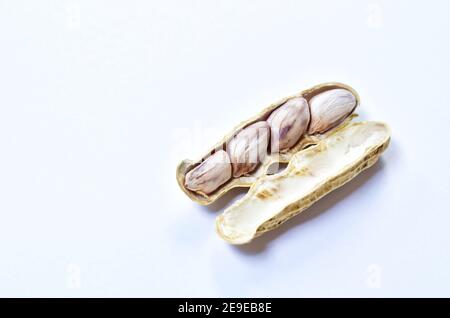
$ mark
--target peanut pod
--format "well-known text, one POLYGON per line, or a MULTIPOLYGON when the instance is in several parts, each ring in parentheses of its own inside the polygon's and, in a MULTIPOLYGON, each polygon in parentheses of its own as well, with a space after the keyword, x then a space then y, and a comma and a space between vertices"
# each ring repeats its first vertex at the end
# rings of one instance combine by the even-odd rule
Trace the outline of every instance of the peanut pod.
POLYGON ((289 163, 293 155, 311 145, 315 144, 352 119, 354 110, 359 104, 359 96, 351 87, 340 83, 326 83, 318 85, 292 96, 287 97, 263 109, 260 113, 238 125, 219 142, 206 154, 197 160, 184 160, 178 165, 176 175, 179 186, 193 201, 203 205, 211 204, 230 190, 237 187, 250 187, 262 176, 266 175, 270 166, 275 163, 289 163), (192 185, 192 180, 187 176, 200 175, 198 169, 202 169, 202 163, 207 161, 214 162, 209 157, 220 151, 226 151, 230 157, 233 175, 229 177, 229 169, 227 165, 215 166, 211 171, 211 176, 202 174, 203 180, 213 180, 212 182, 192 185), (260 128, 271 126, 266 134, 264 130, 253 131, 253 125, 260 125, 260 128), (318 129, 309 129, 316 121, 320 124, 318 129))

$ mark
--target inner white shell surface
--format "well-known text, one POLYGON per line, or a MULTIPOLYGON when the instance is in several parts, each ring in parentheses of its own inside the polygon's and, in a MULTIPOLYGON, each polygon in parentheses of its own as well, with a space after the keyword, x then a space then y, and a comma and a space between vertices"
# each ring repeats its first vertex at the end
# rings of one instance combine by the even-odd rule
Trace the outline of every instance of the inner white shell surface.
POLYGON ((286 208, 324 186, 327 182, 341 174, 363 159, 366 155, 389 140, 389 130, 384 124, 375 122, 362 122, 358 123, 352 123, 338 130, 332 135, 321 141, 317 145, 301 151, 294 155, 286 169, 279 174, 263 177, 256 182, 244 197, 232 205, 217 219, 216 226, 221 237, 234 244, 241 244, 249 242, 257 234, 258 228, 266 222, 279 215, 286 208))

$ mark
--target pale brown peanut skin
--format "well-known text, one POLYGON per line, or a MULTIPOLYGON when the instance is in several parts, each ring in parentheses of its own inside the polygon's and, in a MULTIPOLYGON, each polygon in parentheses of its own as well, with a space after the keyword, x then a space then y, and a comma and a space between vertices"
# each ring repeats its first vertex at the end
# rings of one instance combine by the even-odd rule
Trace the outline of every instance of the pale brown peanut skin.
POLYGON ((278 108, 272 112, 267 121, 271 128, 271 153, 281 152, 290 148, 296 144, 301 137, 307 130, 310 119, 310 113, 307 101, 302 97, 296 97, 290 99, 278 108))
POLYGON ((227 149, 232 165, 233 171, 233 177, 239 177, 254 171, 260 162, 262 162, 267 154, 267 150, 270 137, 270 125, 265 121, 259 121, 245 128, 232 138, 228 144, 227 149))
POLYGON ((219 150, 209 157, 199 165, 187 173, 185 179, 185 186, 190 190, 206 194, 208 194, 216 190, 220 186, 231 178, 232 172, 232 168, 228 154, 224 150, 219 150))
POLYGON ((332 89, 312 97, 309 102, 311 117, 308 133, 310 134, 323 133, 338 125, 353 112, 357 103, 356 97, 349 91, 345 89, 332 89))

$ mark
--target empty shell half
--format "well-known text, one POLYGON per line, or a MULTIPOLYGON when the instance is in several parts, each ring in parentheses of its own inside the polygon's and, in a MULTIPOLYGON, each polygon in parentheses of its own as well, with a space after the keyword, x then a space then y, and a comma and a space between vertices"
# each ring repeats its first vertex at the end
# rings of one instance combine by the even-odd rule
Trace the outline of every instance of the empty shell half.
POLYGON ((247 194, 228 208, 216 219, 216 228, 219 235, 225 240, 233 244, 241 244, 248 243, 254 238, 272 229, 306 209, 325 195, 349 181, 363 170, 372 166, 387 147, 390 139, 390 131, 385 124, 377 122, 360 122, 356 123, 349 123, 341 127, 312 147, 298 152, 293 156, 285 170, 278 174, 270 176, 264 176, 254 183, 247 194))

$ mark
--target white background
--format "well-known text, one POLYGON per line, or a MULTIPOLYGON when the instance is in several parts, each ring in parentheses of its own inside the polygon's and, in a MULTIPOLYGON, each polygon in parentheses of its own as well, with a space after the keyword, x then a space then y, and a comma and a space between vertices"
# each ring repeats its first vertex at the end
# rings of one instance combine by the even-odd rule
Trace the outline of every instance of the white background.
POLYGON ((450 28, 449 1, 142 1, 1 1, 0 6, 0 296, 363 296, 450 296, 449 120, 450 28), (341 81, 354 87, 361 95, 360 117, 387 122, 393 130, 392 144, 378 164, 288 223, 244 247, 229 246, 214 233, 214 219, 240 191, 235 191, 211 207, 196 206, 177 187, 174 168, 180 159, 197 157, 237 124, 282 97, 326 81, 341 81))

